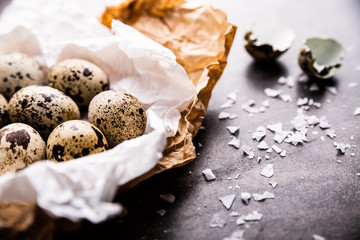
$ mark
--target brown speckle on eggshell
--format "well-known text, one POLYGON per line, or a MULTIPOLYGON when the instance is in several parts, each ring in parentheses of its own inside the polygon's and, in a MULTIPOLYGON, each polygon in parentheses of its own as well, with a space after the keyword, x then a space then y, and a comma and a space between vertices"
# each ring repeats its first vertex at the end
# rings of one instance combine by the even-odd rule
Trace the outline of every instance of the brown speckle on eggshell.
POLYGON ((85 60, 79 59, 68 59, 58 63, 51 68, 48 79, 48 85, 57 89, 63 92, 74 100, 81 109, 86 109, 88 106, 92 98, 97 94, 101 92, 109 89, 109 83, 106 75, 99 67, 92 63, 85 60))
POLYGON ((46 139, 55 127, 64 122, 69 120, 80 119, 80 115, 79 108, 72 99, 60 91, 56 89, 46 86, 34 86, 36 85, 26 87, 16 92, 9 102, 9 110, 10 120, 13 122, 22 122, 28 124, 37 130, 44 139, 46 139))
POLYGON ((147 121, 146 111, 139 100, 133 96, 122 91, 108 90, 96 95, 90 103, 88 115, 89 117, 89 121, 100 129, 105 135, 108 141, 109 146, 113 147, 122 142, 140 136, 144 133, 146 127, 147 121))
POLYGON ((12 53, 8 54, 0 55, 0 93, 4 95, 8 99, 10 99, 14 93, 24 87, 31 85, 41 85, 45 84, 45 79, 44 74, 40 65, 32 58, 22 53, 12 53))
POLYGON ((72 120, 63 123, 56 127, 50 135, 47 141, 46 151, 48 159, 53 160, 60 162, 66 161, 96 153, 102 152, 108 149, 107 141, 104 135, 98 128, 91 124, 85 121, 79 120, 72 120))
POLYGON ((0 129, 0 175, 9 172, 14 172, 18 170, 22 169, 31 164, 35 162, 40 160, 45 159, 45 143, 38 132, 34 129, 28 125, 21 123, 14 123, 6 126, 0 129))

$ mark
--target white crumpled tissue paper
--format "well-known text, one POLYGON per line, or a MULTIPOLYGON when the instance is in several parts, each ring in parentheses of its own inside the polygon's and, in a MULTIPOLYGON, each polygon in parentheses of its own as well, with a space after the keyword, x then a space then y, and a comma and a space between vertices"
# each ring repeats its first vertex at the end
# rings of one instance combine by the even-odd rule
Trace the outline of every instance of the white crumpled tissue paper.
POLYGON ((62 217, 75 221, 86 219, 94 223, 100 222, 120 213, 122 209, 121 204, 111 202, 118 187, 152 169, 161 157, 166 143, 166 138, 176 133, 181 111, 187 107, 196 94, 195 87, 184 70, 176 61, 175 55, 168 49, 146 37, 132 28, 117 21, 113 21, 111 31, 96 20, 105 8, 107 1, 37 0, 13 0, 0 15, 0 54, 14 52, 23 52, 35 58, 40 63, 49 68, 57 62, 69 58, 80 58, 93 62, 105 71, 110 81, 110 88, 123 90, 137 97, 147 109, 148 123, 145 134, 137 138, 126 141, 105 152, 62 163, 43 161, 36 163, 17 173, 9 173, 0 177, 0 201, 25 201, 36 203, 53 217, 62 217))

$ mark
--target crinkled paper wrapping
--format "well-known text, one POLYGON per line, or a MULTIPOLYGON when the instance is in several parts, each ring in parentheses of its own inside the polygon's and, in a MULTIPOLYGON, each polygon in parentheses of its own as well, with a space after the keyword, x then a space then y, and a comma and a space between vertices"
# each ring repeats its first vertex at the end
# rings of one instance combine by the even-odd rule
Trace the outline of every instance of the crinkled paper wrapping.
POLYGON ((152 170, 127 184, 120 189, 126 189, 131 187, 155 174, 171 168, 182 166, 196 158, 195 149, 191 141, 197 133, 206 114, 206 110, 210 99, 212 90, 219 79, 227 63, 227 57, 234 39, 237 27, 227 22, 226 14, 219 10, 214 8, 208 3, 204 1, 187 2, 183 0, 128 0, 118 6, 108 6, 101 18, 102 23, 110 28, 113 18, 133 27, 152 39, 173 51, 179 63, 183 66, 196 88, 197 94, 194 100, 182 114, 177 134, 173 137, 167 139, 167 143, 164 155, 152 170))
POLYGON ((228 23, 224 13, 214 9, 205 2, 184 3, 178 0, 128 1, 117 7, 107 7, 100 20, 112 31, 100 24, 94 16, 100 16, 105 5, 104 1, 91 2, 51 0, 14 0, 1 15, 0 22, 0 53, 19 51, 29 54, 48 67, 60 60, 73 57, 87 59, 100 66, 108 75, 112 89, 122 89, 136 96, 146 106, 148 117, 148 126, 143 136, 125 142, 106 152, 59 164, 44 161, 33 165, 15 174, 0 176, 0 227, 7 237, 18 237, 25 232, 38 232, 43 238, 32 236, 32 239, 50 239, 49 232, 53 231, 55 225, 66 228, 67 219, 75 222, 84 219, 97 223, 121 212, 122 206, 111 202, 117 190, 129 188, 159 172, 186 164, 195 158, 195 150, 192 142, 205 116, 211 92, 226 66, 226 60, 234 38, 236 27, 228 23), (111 19, 120 19, 120 23, 111 19), (50 220, 57 219, 56 223, 50 220))

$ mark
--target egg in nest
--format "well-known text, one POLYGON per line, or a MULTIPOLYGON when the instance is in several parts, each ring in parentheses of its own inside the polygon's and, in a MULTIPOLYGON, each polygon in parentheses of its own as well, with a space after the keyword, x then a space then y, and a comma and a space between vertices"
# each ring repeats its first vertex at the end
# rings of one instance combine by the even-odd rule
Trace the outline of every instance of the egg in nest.
POLYGON ((9 172, 14 172, 27 166, 35 162, 40 160, 45 159, 45 143, 39 133, 34 129, 28 125, 21 123, 14 123, 6 126, 0 129, 0 175, 9 172))
POLYGON ((79 59, 68 59, 58 63, 51 68, 48 79, 48 85, 57 89, 63 92, 67 95, 71 97, 81 109, 86 109, 94 96, 102 91, 109 90, 109 83, 106 74, 96 65, 92 63, 85 60, 79 59))
POLYGON ((135 97, 123 91, 109 90, 96 95, 90 103, 88 115, 89 121, 100 129, 105 135, 111 148, 122 142, 142 135, 145 131, 147 120, 146 112, 140 101, 135 97))
POLYGON ((48 159, 53 160, 60 162, 66 161, 85 156, 92 154, 99 153, 108 150, 108 144, 106 139, 102 132, 98 128, 91 124, 85 121, 79 120, 72 120, 63 123, 56 127, 50 135, 47 141, 46 151, 48 159))
POLYGON ((0 128, 4 126, 7 123, 8 119, 8 103, 4 96, 0 94, 0 128))
POLYGON ((45 80, 42 68, 34 59, 22 53, 12 53, 8 54, 0 55, 0 93, 4 95, 8 99, 10 99, 14 93, 24 87, 31 85, 41 85, 45 84, 45 80))
POLYGON ((46 139, 55 127, 64 122, 70 120, 80 119, 80 112, 78 107, 74 101, 59 90, 46 86, 34 86, 36 85, 23 88, 14 94, 9 103, 9 114, 11 122, 22 122, 31 126, 37 130, 44 139, 46 139))

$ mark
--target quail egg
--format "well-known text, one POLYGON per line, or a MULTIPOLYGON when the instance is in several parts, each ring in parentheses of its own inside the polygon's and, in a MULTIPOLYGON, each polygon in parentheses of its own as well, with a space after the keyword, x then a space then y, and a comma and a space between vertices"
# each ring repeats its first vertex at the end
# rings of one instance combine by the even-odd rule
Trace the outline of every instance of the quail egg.
POLYGON ((113 147, 122 142, 139 136, 143 134, 146 128, 147 118, 145 110, 141 103, 138 99, 131 95, 122 91, 108 90, 96 95, 90 103, 88 115, 90 123, 91 123, 98 127, 105 135, 110 147, 113 147))
POLYGON ((0 94, 0 128, 4 126, 7 123, 8 119, 8 103, 4 96, 0 94))
POLYGON ((290 28, 283 26, 275 24, 263 23, 257 23, 252 26, 245 34, 245 48, 249 54, 257 60, 273 60, 277 58, 284 53, 290 48, 295 37, 294 32, 290 28))
POLYGON ((79 108, 74 101, 59 90, 46 86, 38 86, 34 85, 23 88, 14 94, 9 103, 9 114, 11 122, 22 122, 30 125, 38 131, 45 140, 54 128, 58 125, 68 120, 74 120, 80 118, 79 108))
POLYGON ((80 120, 72 120, 63 123, 56 127, 49 136, 46 148, 47 158, 51 160, 55 160, 59 162, 66 161, 85 156, 105 151, 108 149, 108 144, 106 139, 102 132, 96 127, 88 122, 80 120))
POLYGON ((308 38, 304 44, 301 48, 298 57, 298 62, 301 68, 304 72, 310 76, 321 79, 327 79, 333 76, 340 67, 345 54, 345 50, 340 43, 333 39, 327 38, 308 38))
POLYGON ((0 175, 9 172, 15 172, 16 170, 20 170, 33 163, 40 160, 45 159, 45 143, 39 133, 34 129, 28 125, 21 123, 14 123, 6 126, 0 129, 0 175))
POLYGON ((84 60, 78 59, 68 59, 58 63, 51 68, 48 79, 48 85, 57 89, 63 92, 67 95, 71 97, 78 105, 82 109, 86 109, 94 96, 102 91, 109 90, 109 83, 106 75, 99 67, 92 63, 84 60))
POLYGON ((45 84, 45 80, 43 72, 41 66, 33 59, 25 54, 21 53, 9 53, 11 54, 0 55, 0 93, 4 95, 9 100, 13 94, 20 89, 26 86, 33 85, 41 85, 45 84))

